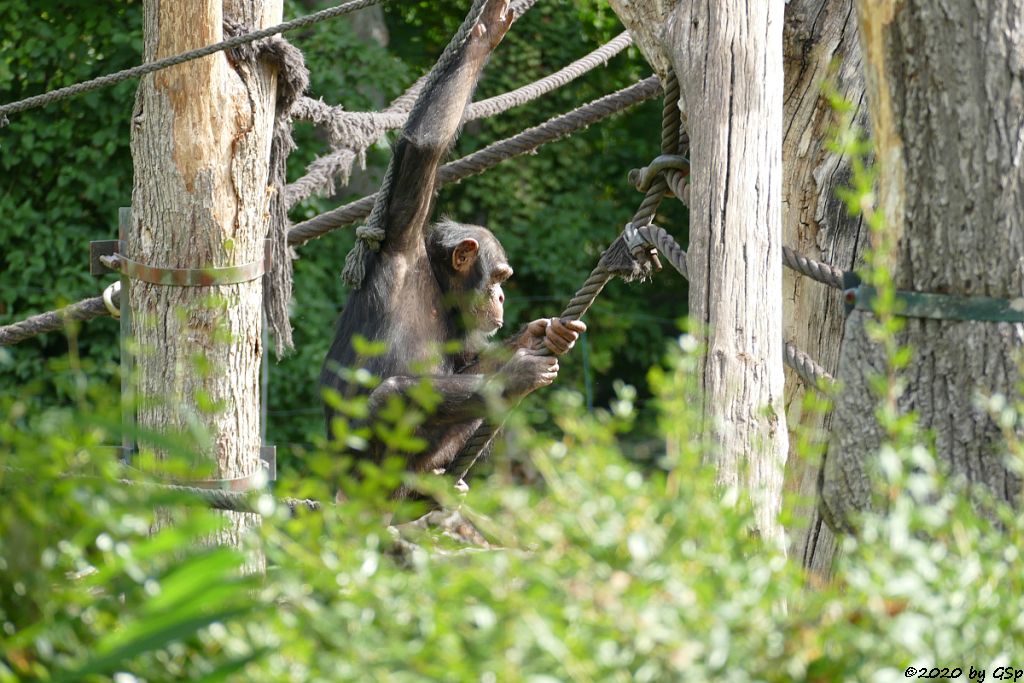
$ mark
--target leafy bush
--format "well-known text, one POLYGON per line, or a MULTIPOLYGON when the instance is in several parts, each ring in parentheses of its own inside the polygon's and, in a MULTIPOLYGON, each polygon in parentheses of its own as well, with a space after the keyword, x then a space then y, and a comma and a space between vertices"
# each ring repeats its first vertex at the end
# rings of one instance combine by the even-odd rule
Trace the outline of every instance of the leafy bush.
MULTIPOLYGON (((610 409, 587 414, 575 392, 557 393, 550 410, 563 436, 554 440, 516 424, 512 434, 543 476, 537 487, 516 486, 501 468, 460 499, 436 477, 430 489, 484 532, 488 547, 465 546, 440 528, 385 527, 379 490, 393 483, 394 469, 343 504, 293 516, 267 496, 256 503, 265 514, 262 529, 242 553, 197 544, 215 530, 215 515, 195 509, 149 537, 155 507, 184 503, 171 494, 116 484, 111 455, 99 446, 117 439, 111 393, 66 372, 77 406, 28 416, 25 398, 3 398, 0 483, 7 503, 0 511, 0 680, 98 680, 117 672, 119 681, 214 680, 306 681, 421 680, 549 681, 554 680, 897 680, 908 666, 982 668, 1022 665, 1024 575, 1020 571, 1024 516, 993 504, 980 514, 952 482, 944 482, 929 451, 917 445, 889 448, 879 460, 888 516, 866 518, 860 538, 846 540, 834 584, 812 588, 794 564, 750 534, 754 525, 749 506, 735 491, 716 491, 687 397, 695 357, 678 349, 650 376, 671 448, 656 470, 644 472, 623 456, 622 440, 637 417, 632 390, 622 385, 610 409), (263 552, 269 568, 261 580, 242 572, 245 553, 263 552)), ((285 478, 277 491, 329 499, 332 488, 323 480, 285 478)), ((337 471, 336 455, 320 454, 309 467, 313 471, 337 471)))

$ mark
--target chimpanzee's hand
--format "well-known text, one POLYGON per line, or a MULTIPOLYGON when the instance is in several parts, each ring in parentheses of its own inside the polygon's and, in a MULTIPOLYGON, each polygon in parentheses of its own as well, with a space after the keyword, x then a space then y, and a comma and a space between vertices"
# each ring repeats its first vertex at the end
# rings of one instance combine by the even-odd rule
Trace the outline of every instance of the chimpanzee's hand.
POLYGON ((491 49, 495 48, 499 44, 511 25, 515 17, 511 9, 509 0, 492 0, 484 10, 480 23, 475 28, 478 36, 487 36, 491 49))
POLYGON ((558 318, 542 318, 531 322, 527 326, 526 333, 531 339, 531 347, 536 348, 545 347, 556 355, 563 355, 573 348, 580 334, 586 331, 586 325, 580 320, 564 322, 558 318))
POLYGON ((557 358, 535 350, 520 348, 515 353, 504 365, 498 374, 506 398, 520 398, 541 387, 549 385, 556 379, 559 368, 557 358))

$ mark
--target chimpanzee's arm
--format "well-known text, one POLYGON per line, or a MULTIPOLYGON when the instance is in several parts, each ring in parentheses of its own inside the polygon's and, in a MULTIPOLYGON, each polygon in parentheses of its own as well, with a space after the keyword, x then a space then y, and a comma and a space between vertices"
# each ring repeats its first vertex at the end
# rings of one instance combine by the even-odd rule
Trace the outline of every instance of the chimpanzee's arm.
POLYGON ((520 349, 497 370, 488 374, 464 374, 433 376, 391 376, 374 389, 369 398, 369 408, 371 419, 387 402, 391 396, 400 396, 406 401, 412 400, 412 389, 425 381, 432 387, 438 405, 431 407, 431 424, 453 424, 486 416, 488 394, 492 392, 507 400, 516 400, 538 388, 549 385, 556 379, 559 368, 557 357, 527 349, 520 349))
POLYGON ((476 0, 464 24, 475 22, 465 40, 458 42, 458 35, 446 49, 427 81, 411 112, 404 131, 396 144, 388 173, 390 177, 384 215, 387 235, 384 248, 393 252, 406 252, 423 239, 423 232, 429 222, 436 190, 437 168, 455 140, 465 112, 487 58, 503 37, 511 24, 513 15, 507 0, 476 0))

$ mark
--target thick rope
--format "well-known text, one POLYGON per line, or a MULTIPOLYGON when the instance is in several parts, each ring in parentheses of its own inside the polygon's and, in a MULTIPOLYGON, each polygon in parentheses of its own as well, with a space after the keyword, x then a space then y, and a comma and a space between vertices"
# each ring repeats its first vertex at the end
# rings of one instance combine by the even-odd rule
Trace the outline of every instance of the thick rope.
MULTIPOLYGON (((783 265, 818 282, 839 290, 843 289, 843 277, 846 271, 836 266, 818 261, 798 253, 789 247, 783 246, 782 252, 783 258, 783 265)), ((668 187, 681 201, 685 201, 679 188, 683 188, 683 192, 688 193, 689 187, 686 183, 686 176, 675 169, 668 169, 668 175, 675 174, 676 178, 669 180, 668 187)))
POLYGON ((349 2, 270 27, 262 29, 177 55, 144 64, 114 73, 0 106, 0 123, 9 114, 15 113, 42 106, 87 92, 110 86, 129 79, 138 77, 278 34, 311 25, 387 1, 388 0, 352 0, 349 2))
MULTIPOLYGON (((262 514, 259 510, 259 499, 262 493, 255 491, 235 491, 197 487, 179 484, 164 484, 126 479, 122 479, 117 482, 127 486, 140 486, 152 489, 184 494, 213 509, 228 511, 262 514)), ((286 506, 293 515, 299 509, 310 511, 321 511, 324 506, 322 502, 313 499, 279 498, 274 497, 275 504, 286 506)))
POLYGON ((783 246, 783 262, 785 266, 810 278, 836 289, 843 290, 842 282, 845 271, 835 266, 820 262, 799 254, 790 248, 783 246))
MULTIPOLYGON (((343 279, 351 288, 359 288, 364 280, 370 253, 379 251, 381 244, 385 238, 385 220, 389 206, 390 192, 396 171, 393 158, 387 168, 373 208, 365 224, 359 227, 356 232, 357 241, 346 257, 346 261, 342 274, 343 279)), ((449 72, 460 57, 464 46, 471 37, 472 32, 479 22, 489 0, 475 0, 466 17, 427 77, 416 106, 424 106, 422 98, 434 89, 438 82, 449 72)))
MULTIPOLYGON (((681 116, 679 107, 680 87, 674 72, 669 71, 663 86, 665 91, 662 114, 661 145, 661 154, 674 155, 681 153, 681 116)), ((661 173, 653 181, 647 191, 644 198, 630 222, 630 226, 636 229, 652 223, 668 188, 668 182, 666 173, 661 173)), ((643 277, 649 276, 653 267, 660 269, 656 254, 650 251, 646 256, 638 252, 634 255, 639 261, 644 272, 643 277)))
POLYGON ((294 348, 289 312, 293 286, 292 250, 287 244, 287 232, 291 225, 285 196, 287 165, 287 159, 296 146, 292 137, 292 122, 289 114, 299 96, 305 91, 309 83, 309 73, 302 53, 281 36, 274 36, 255 45, 240 48, 238 56, 248 61, 254 69, 259 58, 268 61, 277 72, 277 90, 274 128, 270 147, 268 185, 271 191, 268 200, 267 212, 268 218, 267 237, 271 242, 271 258, 270 267, 263 277, 263 308, 267 326, 274 340, 278 358, 294 348))
MULTIPOLYGON (((835 379, 822 367, 796 346, 787 341, 784 345, 784 363, 795 371, 800 378, 811 387, 828 389, 835 383, 835 379)), ((652 225, 642 228, 638 231, 648 242, 657 246, 661 252, 684 278, 688 278, 686 259, 686 253, 668 232, 661 227, 652 225)))
MULTIPOLYGON (((322 127, 328 131, 333 152, 315 160, 307 167, 305 175, 286 188, 286 200, 289 208, 316 194, 329 195, 336 191, 335 180, 347 183, 353 166, 357 160, 364 168, 366 150, 388 131, 399 128, 405 124, 414 99, 422 88, 425 76, 381 112, 349 112, 337 106, 331 106, 319 100, 304 98, 297 103, 292 116, 322 127)), ((503 94, 470 104, 466 113, 466 120, 475 120, 496 115, 534 100, 566 84, 605 63, 632 43, 631 35, 624 32, 604 45, 547 77, 503 94)))
POLYGON ((792 343, 787 341, 784 345, 784 363, 794 370, 804 383, 809 386, 820 389, 826 393, 835 387, 836 380, 825 369, 814 361, 808 354, 797 347, 792 343))
MULTIPOLYGON (((442 185, 479 174, 508 159, 532 152, 542 145, 567 136, 634 105, 655 97, 661 90, 657 77, 652 76, 633 85, 601 98, 485 148, 441 167, 438 179, 442 185)), ((312 218, 293 227, 289 232, 289 244, 297 246, 363 219, 370 213, 379 193, 375 193, 312 218)))
POLYGON ((41 334, 64 329, 68 322, 75 321, 82 322, 110 315, 102 296, 85 299, 60 309, 36 315, 19 322, 0 327, 0 346, 9 346, 41 334))
POLYGON ((517 0, 510 4, 510 8, 517 18, 521 16, 535 5, 539 0, 517 0))
POLYGON ((597 67, 605 64, 613 57, 632 44, 632 38, 628 32, 624 32, 607 43, 550 75, 511 91, 471 104, 467 111, 467 121, 490 117, 530 102, 569 83, 597 67))

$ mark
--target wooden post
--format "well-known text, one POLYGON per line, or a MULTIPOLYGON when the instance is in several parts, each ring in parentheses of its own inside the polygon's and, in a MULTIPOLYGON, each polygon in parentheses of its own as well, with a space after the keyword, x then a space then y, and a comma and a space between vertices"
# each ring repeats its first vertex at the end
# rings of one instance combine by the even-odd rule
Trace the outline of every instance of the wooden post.
MULTIPOLYGON (((223 52, 155 73, 141 80, 133 113, 131 131, 135 176, 132 217, 127 236, 125 257, 152 269, 193 269, 243 267, 263 259, 267 232, 269 153, 275 114, 276 74, 264 61, 230 60, 223 52)), ((138 421, 142 428, 163 432, 195 433, 197 426, 211 435, 202 455, 212 461, 214 478, 227 479, 246 477, 260 469, 260 387, 262 279, 207 286, 182 286, 135 279, 127 297, 138 346, 138 421)), ((144 6, 144 49, 146 61, 161 58, 222 40, 225 18, 253 30, 281 21, 282 0, 148 0, 144 6)), ((221 540, 236 543, 245 528, 260 523, 256 515, 228 513, 233 525, 221 540)), ((210 477, 210 462, 195 462, 196 478, 210 477)))

